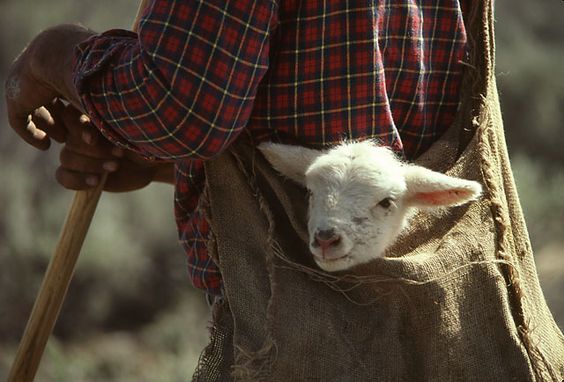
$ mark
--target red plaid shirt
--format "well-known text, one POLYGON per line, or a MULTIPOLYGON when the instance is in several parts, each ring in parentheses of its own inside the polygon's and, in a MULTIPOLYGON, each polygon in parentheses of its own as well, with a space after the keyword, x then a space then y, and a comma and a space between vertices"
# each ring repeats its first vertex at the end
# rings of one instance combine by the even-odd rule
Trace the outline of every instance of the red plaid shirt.
POLYGON ((197 204, 205 181, 201 161, 218 155, 234 141, 244 128, 258 141, 269 140, 313 147, 324 147, 346 139, 365 138, 377 139, 412 158, 424 151, 452 123, 457 107, 466 38, 459 0, 387 0, 371 1, 315 0, 195 0, 189 1, 153 0, 141 22, 138 34, 120 30, 113 30, 91 38, 76 49, 75 82, 85 108, 97 127, 113 142, 148 156, 176 161, 176 186, 175 209, 180 239, 188 255, 188 268, 194 285, 212 294, 221 294, 221 275, 206 251, 206 240, 209 228, 197 204))

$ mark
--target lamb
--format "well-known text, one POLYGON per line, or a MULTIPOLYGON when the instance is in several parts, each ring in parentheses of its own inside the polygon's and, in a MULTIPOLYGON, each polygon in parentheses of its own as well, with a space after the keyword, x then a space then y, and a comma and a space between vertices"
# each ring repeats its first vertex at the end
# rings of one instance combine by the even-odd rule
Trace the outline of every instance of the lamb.
POLYGON ((388 148, 369 141, 356 142, 346 142, 326 151, 320 151, 302 147, 266 142, 259 145, 259 149, 278 172, 306 187, 309 191, 308 225, 309 247, 315 261, 320 268, 329 272, 342 271, 384 255, 385 250, 394 242, 408 223, 409 219, 418 208, 430 208, 458 206, 477 199, 481 194, 482 188, 478 182, 451 177, 416 165, 403 162, 388 148))

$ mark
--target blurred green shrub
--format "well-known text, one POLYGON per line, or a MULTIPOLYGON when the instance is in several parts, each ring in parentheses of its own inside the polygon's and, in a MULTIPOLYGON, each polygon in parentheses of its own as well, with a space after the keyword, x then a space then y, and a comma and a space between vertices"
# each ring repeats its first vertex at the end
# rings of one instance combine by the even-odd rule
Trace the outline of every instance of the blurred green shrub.
MULTIPOLYGON (((142 191, 125 194, 104 194, 83 249, 71 287, 41 367, 38 381, 187 381, 207 337, 208 309, 204 302, 202 293, 193 289, 188 281, 184 254, 177 243, 173 211, 173 188, 169 185, 154 185, 142 191)), ((53 177, 57 164, 58 151, 56 146, 46 153, 36 151, 24 144, 7 126, 7 122, 4 117, 0 122, 0 284, 0 380, 5 379, 10 362, 28 316, 48 261, 54 248, 73 193, 58 186, 53 177)), ((11 60, 36 33, 51 25, 63 22, 79 22, 101 31, 112 28, 129 28, 138 6, 138 0, 102 0, 95 2, 64 0, 41 2, 26 0, 2 0, 0 4, 0 79, 3 83, 6 70, 11 60)), ((0 115, 5 115, 5 105, 0 102, 0 115)))
POLYGON ((530 156, 538 163, 545 163, 550 167, 562 166, 564 162, 564 151, 561 147, 564 136, 563 126, 564 122, 564 67, 561 62, 564 55, 564 25, 562 21, 563 3, 559 1, 541 2, 537 3, 520 1, 496 1, 497 72, 503 114, 510 151, 530 156))

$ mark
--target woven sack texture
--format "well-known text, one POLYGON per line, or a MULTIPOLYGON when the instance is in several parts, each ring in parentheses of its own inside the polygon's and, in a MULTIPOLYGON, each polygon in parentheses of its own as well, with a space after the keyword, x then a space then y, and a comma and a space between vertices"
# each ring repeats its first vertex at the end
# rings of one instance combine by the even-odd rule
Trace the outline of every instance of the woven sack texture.
POLYGON ((539 284, 529 240, 509 164, 494 76, 494 53, 491 3, 478 1, 466 21, 472 50, 465 79, 460 111, 456 121, 446 134, 415 162, 429 168, 455 176, 480 182, 485 190, 483 198, 476 202, 447 210, 418 212, 408 230, 384 257, 345 273, 331 274, 320 271, 314 264, 308 251, 306 221, 307 199, 305 190, 278 175, 256 149, 251 137, 243 136, 224 154, 206 163, 207 186, 204 201, 214 236, 209 242, 210 253, 218 263, 224 278, 225 299, 215 306, 210 344, 203 353, 193 381, 558 381, 564 379, 564 339, 547 306, 539 284))

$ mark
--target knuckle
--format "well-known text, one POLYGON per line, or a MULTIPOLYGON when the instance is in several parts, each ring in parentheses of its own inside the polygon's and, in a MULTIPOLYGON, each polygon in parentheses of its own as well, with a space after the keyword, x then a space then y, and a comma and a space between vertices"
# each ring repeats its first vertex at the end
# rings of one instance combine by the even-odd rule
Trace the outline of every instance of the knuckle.
POLYGON ((11 100, 18 98, 21 94, 21 90, 20 79, 15 75, 11 75, 5 82, 4 86, 6 97, 11 100))
POLYGON ((83 190, 88 188, 88 187, 85 181, 84 176, 81 175, 68 170, 60 166, 56 171, 55 176, 57 182, 67 189, 74 190, 83 190))
POLYGON ((77 188, 73 187, 73 183, 69 181, 69 179, 67 171, 61 167, 60 167, 56 170, 55 177, 56 179, 59 184, 68 189, 75 189, 77 188))
POLYGON ((70 152, 67 147, 63 147, 60 152, 59 159, 60 163, 66 166, 67 166, 72 162, 71 157, 72 156, 70 152))

